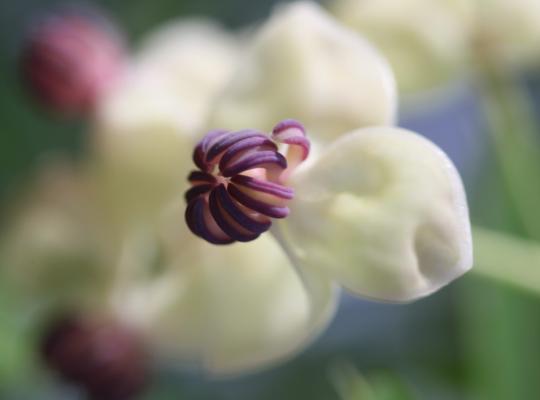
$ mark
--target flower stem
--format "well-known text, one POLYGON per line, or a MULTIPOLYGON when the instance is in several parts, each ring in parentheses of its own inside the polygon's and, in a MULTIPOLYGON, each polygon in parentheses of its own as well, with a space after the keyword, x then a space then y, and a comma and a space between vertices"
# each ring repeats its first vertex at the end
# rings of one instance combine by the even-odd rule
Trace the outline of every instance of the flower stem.
POLYGON ((473 239, 475 247, 474 268, 470 270, 481 276, 512 285, 525 290, 540 294, 540 243, 532 240, 523 239, 510 235, 478 227, 473 228, 473 239))
POLYGON ((540 215, 537 208, 540 203, 540 147, 535 134, 536 126, 528 97, 522 88, 509 73, 501 70, 488 61, 481 59, 478 63, 484 97, 484 107, 497 158, 502 172, 504 183, 520 222, 525 232, 530 237, 540 241, 540 215))
POLYGON ((298 277, 308 293, 310 304, 310 317, 311 321, 315 326, 327 320, 326 315, 334 312, 335 303, 327 299, 336 295, 337 290, 337 286, 319 271, 307 272, 303 269, 300 258, 287 240, 279 223, 273 223, 269 231, 274 237, 286 254, 295 270, 298 277), (319 310, 324 310, 323 314, 319 310))

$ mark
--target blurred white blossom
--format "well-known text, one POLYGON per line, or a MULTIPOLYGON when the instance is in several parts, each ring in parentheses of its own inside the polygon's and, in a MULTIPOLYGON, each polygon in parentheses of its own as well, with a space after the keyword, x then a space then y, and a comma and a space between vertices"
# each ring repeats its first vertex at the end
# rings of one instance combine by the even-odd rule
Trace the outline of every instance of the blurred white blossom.
POLYGON ((183 19, 169 23, 148 36, 132 59, 131 70, 110 96, 102 102, 97 119, 98 127, 113 135, 124 134, 133 136, 133 132, 166 127, 179 136, 192 136, 197 134, 205 123, 211 101, 229 79, 236 66, 241 46, 237 39, 211 20, 183 19))
POLYGON ((465 70, 469 52, 471 23, 474 13, 472 1, 466 0, 410 0, 406 1, 384 0, 335 0, 328 3, 336 17, 373 42, 389 60, 395 73, 400 91, 407 93, 443 85, 465 70))
POLYGON ((409 93, 434 88, 453 80, 463 78, 469 70, 474 70, 479 57, 506 68, 521 69, 538 65, 540 45, 540 3, 535 0, 414 0, 403 1, 382 0, 330 0, 326 3, 338 19, 373 41, 388 58, 395 72, 401 93, 409 93))
POLYGON ((190 361, 214 374, 227 375, 243 372, 273 363, 296 352, 327 325, 337 305, 337 294, 332 283, 316 271, 306 271, 300 277, 287 255, 270 235, 264 235, 252 242, 238 245, 217 247, 196 238, 183 223, 184 204, 179 202, 164 213, 155 235, 136 238, 136 244, 127 244, 125 255, 127 263, 123 265, 125 273, 118 281, 111 299, 116 313, 124 322, 140 329, 146 336, 150 345, 165 359, 190 361), (153 254, 159 266, 158 272, 149 275, 149 263, 141 262, 144 254, 153 254))
POLYGON ((237 62, 240 44, 233 36, 209 20, 177 20, 150 34, 132 60, 130 70, 99 106, 92 135, 95 155, 92 161, 96 170, 95 175, 103 199, 111 210, 111 217, 118 219, 123 223, 150 216, 155 217, 157 211, 170 197, 182 192, 185 178, 183 166, 189 161, 193 137, 199 133, 207 118, 208 111, 216 94, 228 80, 237 62), (126 204, 126 198, 138 199, 126 204))
POLYGON ((538 66, 540 59, 540 2, 533 0, 475 0, 476 10, 474 25, 476 50, 488 57, 488 61, 497 63, 503 66, 514 68, 521 68, 534 65, 538 66))

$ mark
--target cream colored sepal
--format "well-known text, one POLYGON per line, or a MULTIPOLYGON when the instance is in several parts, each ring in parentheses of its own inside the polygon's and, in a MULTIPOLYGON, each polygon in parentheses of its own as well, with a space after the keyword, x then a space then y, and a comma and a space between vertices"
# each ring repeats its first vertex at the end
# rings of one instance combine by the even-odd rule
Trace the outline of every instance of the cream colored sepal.
POLYGON ((472 266, 472 250, 470 225, 465 195, 460 178, 452 163, 442 151, 426 139, 412 132, 390 127, 375 127, 354 131, 342 137, 331 146, 309 168, 292 175, 290 184, 295 188, 296 196, 291 203, 291 214, 281 224, 287 240, 294 249, 304 269, 317 269, 325 271, 347 289, 359 295, 384 301, 403 302, 410 301, 432 293, 467 271, 472 266))

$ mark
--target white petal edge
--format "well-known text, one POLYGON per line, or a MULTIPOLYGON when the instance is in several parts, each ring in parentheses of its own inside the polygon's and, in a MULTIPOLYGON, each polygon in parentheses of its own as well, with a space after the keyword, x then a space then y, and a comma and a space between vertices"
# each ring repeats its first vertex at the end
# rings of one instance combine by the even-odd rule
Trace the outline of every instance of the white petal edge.
POLYGON ((292 176, 290 184, 296 192, 289 217, 281 224, 287 239, 296 252, 306 270, 311 268, 325 271, 347 289, 359 295, 374 299, 395 302, 407 302, 430 294, 466 272, 472 265, 472 243, 466 198, 460 177, 448 157, 434 144, 417 134, 399 128, 375 127, 357 130, 342 137, 326 150, 311 166, 292 176))

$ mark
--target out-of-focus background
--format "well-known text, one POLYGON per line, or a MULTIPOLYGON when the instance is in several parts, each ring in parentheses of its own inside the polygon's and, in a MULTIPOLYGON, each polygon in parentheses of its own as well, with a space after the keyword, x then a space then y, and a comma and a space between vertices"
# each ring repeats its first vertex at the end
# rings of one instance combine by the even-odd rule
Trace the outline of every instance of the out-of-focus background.
MULTIPOLYGON (((532 62, 508 66, 480 43, 472 45, 459 68, 453 53, 457 51, 453 41, 463 30, 479 28, 480 22, 510 30, 501 36, 520 31, 527 22, 519 19, 504 27, 508 14, 486 15, 452 34, 442 30, 445 1, 431 0, 442 5, 431 18, 428 1, 409 17, 396 10, 390 18, 369 9, 358 12, 369 22, 354 21, 353 12, 342 11, 330 1, 323 4, 338 15, 351 15, 349 25, 357 25, 397 65, 408 63, 407 55, 391 53, 397 48, 405 52, 423 24, 428 36, 450 35, 434 46, 443 72, 437 77, 428 57, 419 55, 418 63, 396 72, 401 91, 399 125, 421 133, 442 147, 457 165, 466 186, 476 244, 476 270, 429 297, 407 305, 380 304, 343 295, 335 321, 308 349, 275 367, 232 379, 216 379, 163 362, 152 367, 152 381, 142 399, 313 399, 376 400, 443 399, 516 399, 531 400, 540 398, 540 245, 535 228, 540 222, 540 198, 535 197, 540 188, 540 159, 535 158, 540 149, 535 147, 540 138, 540 64, 532 62), (425 82, 419 82, 417 68, 428 65, 425 82), (384 33, 387 24, 400 27, 384 33)), ((9 218, 11 210, 42 165, 59 154, 77 160, 86 152, 86 124, 78 118, 58 119, 38 104, 23 87, 19 66, 21 48, 31 19, 65 1, 9 0, 0 3, 0 230, 9 218)), ((79 399, 85 397, 77 388, 64 384, 47 371, 36 350, 39 333, 26 330, 29 313, 22 313, 13 299, 17 296, 7 280, 0 281, 0 398, 9 400, 26 399, 79 399)), ((136 49, 143 36, 173 18, 199 16, 213 17, 230 30, 244 28, 268 18, 275 0, 143 0, 119 1, 110 0, 84 4, 98 6, 122 29, 130 49, 136 49)), ((540 59, 540 39, 535 48, 540 59)), ((428 47, 421 47, 425 54, 431 54, 428 47)), ((514 62, 519 56, 509 55, 514 62)))

